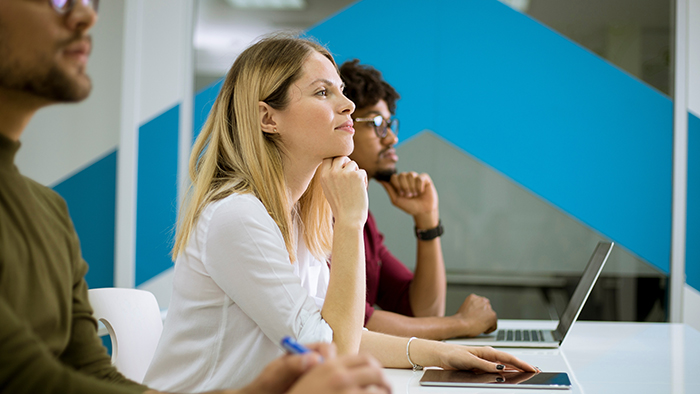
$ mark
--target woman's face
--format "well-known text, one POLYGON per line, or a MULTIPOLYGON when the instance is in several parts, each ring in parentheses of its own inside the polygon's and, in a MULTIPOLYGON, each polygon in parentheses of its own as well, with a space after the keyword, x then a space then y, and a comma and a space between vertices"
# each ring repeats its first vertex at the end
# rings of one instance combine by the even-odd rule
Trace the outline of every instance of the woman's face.
POLYGON ((302 76, 289 89, 289 103, 284 110, 278 111, 273 115, 287 155, 296 160, 310 160, 320 162, 325 158, 349 155, 353 150, 353 137, 354 131, 351 116, 355 106, 343 93, 343 83, 333 64, 320 53, 314 51, 304 62, 302 76))

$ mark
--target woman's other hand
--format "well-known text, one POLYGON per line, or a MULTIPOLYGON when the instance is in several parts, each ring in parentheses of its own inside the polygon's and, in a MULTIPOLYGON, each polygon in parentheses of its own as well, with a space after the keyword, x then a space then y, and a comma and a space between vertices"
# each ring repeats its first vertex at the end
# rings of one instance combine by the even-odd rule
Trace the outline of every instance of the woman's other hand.
POLYGON ((459 345, 422 339, 414 339, 410 345, 410 358, 416 364, 424 366, 434 366, 454 370, 478 370, 491 373, 498 373, 507 370, 515 370, 527 372, 539 372, 536 368, 529 364, 508 353, 488 347, 459 345))
POLYGON ((527 372, 539 372, 538 369, 510 354, 487 346, 483 347, 473 347, 443 343, 438 343, 441 362, 441 367, 448 369, 470 370, 475 369, 486 372, 497 373, 506 370, 515 370, 527 372))

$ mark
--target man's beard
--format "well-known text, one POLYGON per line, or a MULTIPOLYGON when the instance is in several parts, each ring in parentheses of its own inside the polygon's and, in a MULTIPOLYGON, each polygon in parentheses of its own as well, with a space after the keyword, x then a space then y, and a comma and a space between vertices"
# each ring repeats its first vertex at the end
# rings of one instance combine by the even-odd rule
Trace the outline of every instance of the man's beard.
POLYGON ((81 101, 89 95, 92 85, 89 77, 85 75, 88 83, 87 86, 78 83, 70 78, 55 66, 52 66, 43 78, 31 79, 26 80, 22 90, 24 90, 51 101, 62 102, 76 102, 81 101))
POLYGON ((85 99, 90 93, 92 86, 90 78, 85 74, 79 77, 73 78, 68 75, 54 63, 47 71, 36 71, 42 66, 37 66, 32 69, 28 70, 20 65, 10 57, 7 49, 0 38, 0 87, 7 89, 21 91, 55 102, 76 102, 85 99), (88 83, 81 83, 77 78, 84 78, 88 83))
POLYGON ((376 172, 375 173, 373 177, 375 179, 378 181, 390 182, 391 176, 397 173, 397 172, 396 168, 392 168, 388 169, 383 169, 376 172))

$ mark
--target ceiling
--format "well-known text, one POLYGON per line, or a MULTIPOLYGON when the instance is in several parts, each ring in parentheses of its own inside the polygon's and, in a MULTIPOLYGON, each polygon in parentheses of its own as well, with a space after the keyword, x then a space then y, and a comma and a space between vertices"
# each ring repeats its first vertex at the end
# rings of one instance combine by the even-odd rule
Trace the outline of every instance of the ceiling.
POLYGON ((255 9, 244 9, 236 8, 225 0, 198 0, 196 5, 197 11, 194 38, 195 60, 195 68, 198 75, 206 75, 214 77, 223 76, 231 65, 236 56, 259 37, 272 32, 281 30, 300 31, 305 30, 345 8, 357 0, 305 0, 306 6, 301 10, 255 9))
POLYGON ((593 51, 599 54, 604 55, 605 37, 606 31, 617 26, 626 26, 635 25, 647 30, 654 29, 664 30, 668 32, 671 20, 671 0, 531 0, 526 13, 537 20, 593 51))

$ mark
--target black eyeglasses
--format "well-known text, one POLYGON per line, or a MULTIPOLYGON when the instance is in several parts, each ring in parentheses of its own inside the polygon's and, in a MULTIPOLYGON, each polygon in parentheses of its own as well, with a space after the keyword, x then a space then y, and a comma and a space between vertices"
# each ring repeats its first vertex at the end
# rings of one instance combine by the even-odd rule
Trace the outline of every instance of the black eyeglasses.
POLYGON ((76 2, 79 1, 86 7, 91 7, 97 14, 98 8, 99 0, 49 0, 54 10, 60 14, 66 14, 70 12, 74 7, 76 2))
POLYGON ((374 130, 377 137, 381 139, 385 138, 388 133, 388 131, 390 128, 394 135, 398 135, 399 124, 399 120, 393 117, 387 120, 380 115, 378 115, 371 118, 362 118, 354 119, 354 123, 370 122, 374 126, 374 130))

